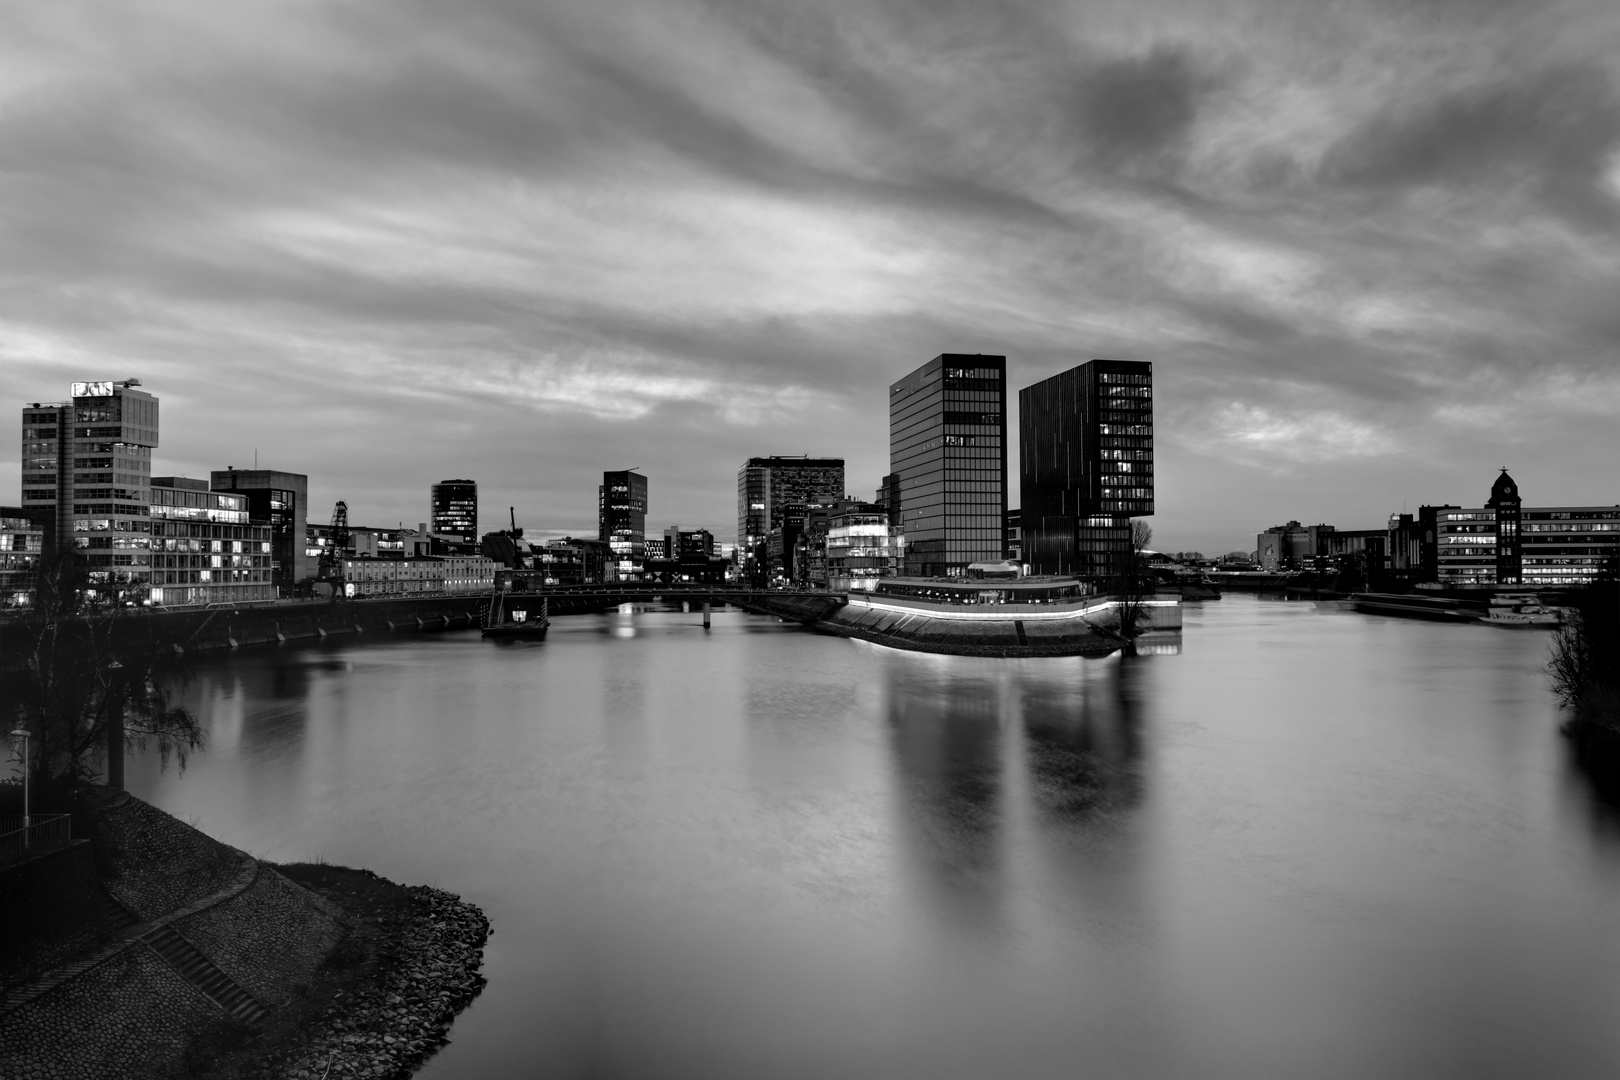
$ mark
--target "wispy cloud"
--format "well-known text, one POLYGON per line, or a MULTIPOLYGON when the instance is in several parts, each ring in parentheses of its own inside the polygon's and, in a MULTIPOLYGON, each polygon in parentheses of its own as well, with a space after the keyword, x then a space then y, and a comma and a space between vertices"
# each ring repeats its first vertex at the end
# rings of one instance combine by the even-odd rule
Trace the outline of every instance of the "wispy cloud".
POLYGON ((730 529, 736 464, 751 453, 842 452, 858 493, 886 472, 886 383, 940 351, 1005 352, 1024 383, 1097 355, 1156 361, 1165 499, 1155 529, 1170 547, 1228 548, 1273 519, 1304 516, 1331 472, 1335 514, 1348 525, 1380 520, 1394 498, 1469 499, 1480 463, 1508 453, 1530 499, 1613 501, 1615 364, 1620 351, 1620 10, 1605 2, 1100 3, 761 3, 721 0, 547 4, 296 3, 267 8, 151 2, 108 7, 70 2, 0 12, 0 365, 12 404, 60 395, 73 377, 138 375, 165 400, 164 467, 196 472, 248 454, 311 474, 314 492, 385 520, 417 518, 430 480, 470 473, 539 527, 589 531, 600 470, 640 462, 652 475, 654 517, 730 529))

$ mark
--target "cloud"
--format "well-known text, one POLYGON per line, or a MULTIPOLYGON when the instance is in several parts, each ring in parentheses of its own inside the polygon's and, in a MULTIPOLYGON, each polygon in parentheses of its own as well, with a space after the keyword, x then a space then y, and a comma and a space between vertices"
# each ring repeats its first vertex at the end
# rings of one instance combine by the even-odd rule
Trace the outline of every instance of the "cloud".
POLYGON ((1526 76, 1472 86, 1430 101, 1394 103, 1333 148, 1322 165, 1328 181, 1360 188, 1403 190, 1423 186, 1503 193, 1526 187, 1553 210, 1588 223, 1613 226, 1620 207, 1607 187, 1611 157, 1620 146, 1620 99, 1608 74, 1594 63, 1536 71, 1526 76))
MULTIPOLYGON (((1511 444, 1525 490, 1568 483, 1565 502, 1620 498, 1598 465, 1620 447, 1601 409, 1614 401, 1620 124, 1608 47, 1620 23, 1612 4, 1405 4, 1376 0, 1309 8, 1268 0, 1203 5, 999 0, 978 3, 669 1, 288 4, 275 11, 153 2, 108 9, 69 1, 0 12, 0 362, 13 402, 57 397, 72 378, 136 375, 164 399, 164 469, 198 472, 253 453, 311 472, 316 501, 345 497, 377 520, 417 519, 425 485, 445 475, 479 475, 493 504, 526 507, 530 525, 589 532, 600 471, 640 462, 652 475, 655 516, 729 531, 738 461, 761 452, 844 453, 853 492, 867 492, 887 469, 886 384, 941 351, 1006 353, 1016 387, 1098 355, 1156 361, 1164 498, 1155 528, 1170 547, 1225 549, 1256 529, 1251 500, 1302 520, 1328 474, 1346 519, 1379 519, 1393 496, 1457 501, 1457 476, 1511 444)), ((15 453, 16 416, 0 408, 0 456, 15 453)))

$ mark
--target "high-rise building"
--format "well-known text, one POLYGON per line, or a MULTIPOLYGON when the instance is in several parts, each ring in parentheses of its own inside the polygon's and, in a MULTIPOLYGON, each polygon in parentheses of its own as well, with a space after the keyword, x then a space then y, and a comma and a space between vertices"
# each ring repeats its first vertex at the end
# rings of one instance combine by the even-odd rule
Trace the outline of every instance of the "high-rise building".
POLYGON ((646 553, 645 521, 648 503, 648 478, 633 470, 605 471, 603 483, 599 488, 599 540, 609 543, 614 566, 620 577, 637 576, 644 572, 646 553))
POLYGON ((772 533, 783 530, 788 507, 832 502, 843 498, 845 491, 845 462, 841 457, 777 456, 748 458, 738 472, 738 546, 744 573, 759 581, 771 570, 768 547, 772 533))
POLYGON ((467 541, 477 540, 478 506, 477 483, 471 480, 457 479, 442 481, 431 485, 429 530, 434 534, 453 535, 467 541))
POLYGON ((890 512, 898 506, 896 522, 904 528, 906 573, 915 576, 961 576, 971 563, 1004 558, 1004 522, 1006 510, 1006 357, 943 353, 890 386, 890 471, 897 480, 890 488, 890 512))
POLYGON ((1152 367, 1149 362, 1094 360, 1020 390, 1021 482, 1020 522, 1023 560, 1034 573, 1100 577, 1112 574, 1131 544, 1130 519, 1154 513, 1152 367))
POLYGON ((250 520, 269 523, 270 529, 272 580, 281 596, 293 595, 297 583, 315 578, 318 558, 307 554, 308 496, 307 475, 264 469, 241 470, 228 468, 211 472, 209 486, 213 491, 245 494, 250 520))
POLYGON ((115 591, 149 584, 151 450, 158 445, 159 415, 158 398, 138 389, 140 380, 73 382, 69 402, 25 405, 22 414, 22 506, 41 522, 47 559, 71 550, 89 588, 115 591))

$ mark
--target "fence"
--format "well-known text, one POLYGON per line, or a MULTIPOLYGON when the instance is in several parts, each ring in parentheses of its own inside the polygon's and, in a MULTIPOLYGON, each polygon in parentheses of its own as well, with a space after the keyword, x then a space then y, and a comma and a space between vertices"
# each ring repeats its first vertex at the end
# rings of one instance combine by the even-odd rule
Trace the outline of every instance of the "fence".
POLYGON ((0 864, 15 861, 64 846, 71 840, 71 814, 49 814, 45 815, 31 815, 24 829, 24 815, 0 815, 0 864))

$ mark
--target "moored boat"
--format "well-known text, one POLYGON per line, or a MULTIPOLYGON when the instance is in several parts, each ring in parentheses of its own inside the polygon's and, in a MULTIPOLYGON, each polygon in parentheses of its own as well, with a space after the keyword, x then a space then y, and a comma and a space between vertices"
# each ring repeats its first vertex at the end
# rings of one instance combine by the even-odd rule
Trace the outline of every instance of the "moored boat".
POLYGON ((500 639, 543 641, 550 625, 547 615, 548 602, 543 597, 541 601, 541 609, 537 615, 524 608, 509 610, 506 602, 507 592, 503 590, 496 592, 491 601, 481 633, 485 637, 500 639))
POLYGON ((1357 612, 1397 617, 1453 622, 1482 622, 1482 616, 1479 611, 1464 606, 1460 601, 1439 597, 1422 596, 1411 594, 1360 593, 1350 596, 1350 604, 1357 612))
POLYGON ((1535 595, 1519 595, 1501 594, 1492 599, 1489 614, 1482 620, 1485 624, 1505 628, 1556 629, 1564 623, 1563 613, 1560 609, 1543 607, 1535 595))

